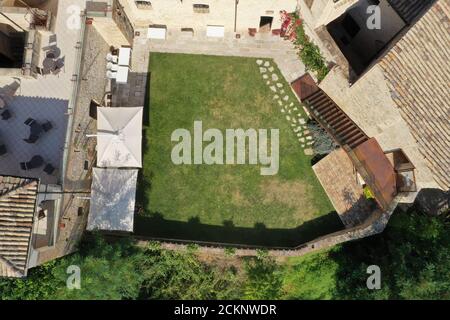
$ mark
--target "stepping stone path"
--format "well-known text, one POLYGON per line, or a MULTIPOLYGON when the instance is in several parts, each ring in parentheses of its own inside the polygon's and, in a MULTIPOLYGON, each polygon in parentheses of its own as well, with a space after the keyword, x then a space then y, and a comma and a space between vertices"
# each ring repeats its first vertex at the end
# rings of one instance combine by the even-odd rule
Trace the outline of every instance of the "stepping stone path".
MULTIPOLYGON (((281 113, 286 114, 286 120, 289 121, 292 128, 306 156, 307 155, 314 155, 314 150, 308 146, 312 146, 314 143, 313 137, 311 136, 307 126, 306 125, 306 121, 303 115, 299 112, 299 108, 292 101, 287 105, 283 106, 283 102, 289 102, 289 96, 285 95, 284 85, 279 81, 279 77, 275 72, 274 74, 275 69, 268 60, 257 59, 255 63, 259 66, 259 70, 262 75, 263 80, 266 80, 266 84, 272 92, 278 92, 279 91, 280 95, 284 95, 282 99, 278 94, 273 95, 273 100, 276 100, 280 107, 281 113), (270 80, 276 83, 272 84, 270 80)), ((302 107, 307 115, 308 113, 304 106, 302 107)))

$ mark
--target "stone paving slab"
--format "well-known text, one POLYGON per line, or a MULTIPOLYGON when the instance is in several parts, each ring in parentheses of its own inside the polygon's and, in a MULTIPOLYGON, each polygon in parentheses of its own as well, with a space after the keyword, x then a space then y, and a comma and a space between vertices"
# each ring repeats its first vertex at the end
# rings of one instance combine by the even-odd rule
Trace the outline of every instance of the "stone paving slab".
POLYGON ((142 72, 140 68, 148 66, 148 52, 188 53, 193 54, 251 57, 260 58, 272 58, 285 78, 289 83, 295 80, 306 72, 305 67, 298 56, 294 45, 290 42, 279 37, 271 36, 258 39, 210 39, 202 37, 188 39, 177 37, 169 37, 168 39, 156 41, 147 39, 145 30, 141 30, 141 37, 136 37, 133 46, 133 60, 139 62, 133 62, 133 71, 142 72))

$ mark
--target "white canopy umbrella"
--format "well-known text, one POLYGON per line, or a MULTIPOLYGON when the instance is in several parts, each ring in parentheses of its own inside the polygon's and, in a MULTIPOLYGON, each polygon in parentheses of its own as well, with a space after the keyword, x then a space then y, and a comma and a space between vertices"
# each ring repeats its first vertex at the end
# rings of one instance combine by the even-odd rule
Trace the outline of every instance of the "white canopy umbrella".
POLYGON ((121 231, 128 232, 133 232, 133 228, 135 205, 136 186, 138 173, 138 169, 111 169, 93 168, 93 179, 91 191, 91 195, 90 208, 88 220, 87 230, 121 231))
POLYGON ((97 167, 109 167, 114 168, 125 167, 142 168, 142 129, 143 107, 112 108, 98 107, 97 112, 97 167))

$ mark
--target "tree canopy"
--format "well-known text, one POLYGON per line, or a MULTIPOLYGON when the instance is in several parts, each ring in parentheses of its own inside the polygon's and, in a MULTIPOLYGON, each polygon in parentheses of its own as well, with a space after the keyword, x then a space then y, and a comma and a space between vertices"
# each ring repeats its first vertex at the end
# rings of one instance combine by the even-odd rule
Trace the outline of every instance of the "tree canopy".
POLYGON ((277 262, 262 251, 255 257, 237 258, 232 251, 222 257, 234 263, 207 262, 200 258, 195 246, 186 251, 163 250, 156 242, 144 248, 138 246, 129 238, 110 242, 99 236, 83 241, 77 253, 30 270, 27 279, 0 279, 0 299, 238 299, 450 299, 450 224, 448 215, 432 217, 413 212, 404 213, 396 212, 383 233, 369 238, 343 244, 328 250, 296 258, 290 258, 283 263, 277 262), (367 266, 378 265, 381 271, 381 290, 369 290, 365 284, 368 277, 367 266), (66 285, 68 266, 78 266, 81 271, 81 289, 69 290, 66 285))

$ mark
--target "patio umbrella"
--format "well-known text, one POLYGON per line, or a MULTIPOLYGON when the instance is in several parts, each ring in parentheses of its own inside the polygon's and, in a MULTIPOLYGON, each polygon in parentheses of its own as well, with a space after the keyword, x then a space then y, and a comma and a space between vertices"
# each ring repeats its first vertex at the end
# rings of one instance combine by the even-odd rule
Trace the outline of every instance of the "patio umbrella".
POLYGON ((142 129, 143 107, 117 108, 112 108, 98 107, 97 112, 98 119, 97 120, 97 166, 115 168, 125 167, 142 168, 142 129))
POLYGON ((112 169, 94 168, 92 185, 89 215, 88 219, 87 230, 95 230, 116 231, 133 232, 134 217, 136 188, 138 173, 138 169, 112 169))

